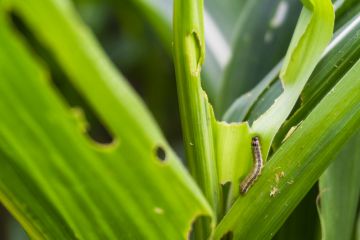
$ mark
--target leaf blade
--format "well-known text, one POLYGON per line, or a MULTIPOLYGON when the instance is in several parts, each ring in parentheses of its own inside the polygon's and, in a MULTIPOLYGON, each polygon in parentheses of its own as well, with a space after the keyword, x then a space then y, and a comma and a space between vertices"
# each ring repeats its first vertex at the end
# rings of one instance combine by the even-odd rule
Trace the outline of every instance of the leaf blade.
POLYGON ((292 40, 289 47, 280 75, 284 90, 282 94, 278 97, 270 108, 253 123, 252 127, 253 131, 261 137, 264 158, 266 159, 272 142, 275 135, 293 108, 304 86, 314 69, 331 38, 334 24, 334 13, 331 1, 304 1, 304 7, 302 12, 292 40), (320 30, 321 34, 317 35, 320 30))
POLYGON ((315 182, 330 162, 330 156, 336 152, 359 125, 360 118, 359 91, 360 82, 357 77, 360 70, 360 60, 355 65, 336 86, 333 92, 329 93, 312 112, 296 131, 292 134, 273 156, 271 160, 266 164, 262 175, 246 196, 238 198, 232 207, 215 230, 215 239, 220 239, 225 233, 232 231, 235 239, 251 239, 255 238, 270 239, 305 194, 315 182), (283 176, 277 182, 276 177, 280 172, 283 176))
POLYGON ((360 178, 358 173, 360 169, 359 149, 357 147, 360 143, 360 134, 356 134, 349 139, 349 140, 336 157, 334 161, 327 169, 320 179, 319 184, 320 200, 319 213, 321 221, 322 234, 323 238, 331 240, 332 239, 352 239, 356 224, 356 220, 360 191, 360 178))
POLYGON ((212 212, 199 190, 166 142, 150 115, 134 93, 123 81, 106 59, 90 34, 79 21, 69 5, 58 6, 54 1, 36 1, 12 2, 31 26, 42 38, 56 55, 61 66, 65 68, 82 93, 87 96, 92 106, 114 135, 118 143, 104 149, 91 142, 78 128, 78 122, 71 115, 67 107, 48 83, 46 75, 20 39, 12 33, 2 14, 0 20, 0 42, 1 95, 0 112, 3 117, 0 126, 1 158, 0 163, 7 168, 1 168, 0 190, 2 199, 34 238, 45 239, 113 239, 134 237, 171 238, 186 238, 192 219, 200 214, 211 216, 212 212), (166 153, 166 161, 161 163, 155 153, 156 147, 161 147, 166 153), (49 26, 54 26, 58 30, 46 32, 49 26), (161 228, 164 224, 168 226, 166 232, 161 228), (77 72, 77 67, 86 68, 77 72), (29 204, 30 199, 38 199, 29 204), (56 224, 64 227, 56 229, 56 224), (42 20, 46 18, 46 25, 42 20))

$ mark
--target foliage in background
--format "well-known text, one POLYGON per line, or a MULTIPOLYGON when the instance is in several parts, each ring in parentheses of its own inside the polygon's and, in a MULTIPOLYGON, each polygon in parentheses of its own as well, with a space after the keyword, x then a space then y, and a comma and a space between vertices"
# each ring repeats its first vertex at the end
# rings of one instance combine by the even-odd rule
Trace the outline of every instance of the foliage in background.
MULTIPOLYGON (((358 75, 356 62, 359 58, 359 37, 358 22, 359 4, 355 1, 344 1, 336 4, 337 12, 336 28, 340 29, 337 34, 338 38, 329 46, 323 59, 313 73, 301 97, 302 102, 298 102, 289 119, 280 129, 276 136, 270 152, 271 160, 267 166, 264 173, 249 194, 239 200, 236 206, 245 208, 256 199, 263 202, 253 204, 254 208, 247 215, 241 212, 243 220, 239 220, 240 224, 236 224, 235 233, 235 238, 246 235, 239 235, 238 231, 242 231, 242 234, 253 233, 257 234, 254 238, 265 234, 266 238, 271 237, 287 216, 311 186, 329 162, 345 140, 351 135, 351 129, 355 129, 358 114, 357 85, 356 74, 358 75), (273 185, 265 187, 272 182, 265 182, 278 174, 276 167, 283 166, 287 173, 282 182, 287 181, 291 177, 297 176, 299 180, 307 178, 307 181, 301 180, 297 189, 292 185, 290 189, 275 182, 280 194, 278 199, 265 203, 266 195, 273 185), (337 126, 320 125, 325 132, 318 131, 314 134, 312 129, 319 129, 315 126, 306 125, 306 121, 300 122, 311 113, 315 120, 311 123, 318 122, 323 118, 325 122, 331 123, 337 126), (251 230, 251 219, 258 221, 267 214, 271 216, 271 222, 266 217, 267 226, 258 232, 251 230), (298 165, 303 161, 304 166, 294 172, 290 171, 293 166, 289 166, 288 173, 284 164, 288 164, 295 154, 298 165), (299 129, 286 141, 284 146, 279 149, 287 133, 294 130, 290 127, 298 125, 303 129, 299 129), (286 207, 277 212, 275 207, 271 211, 267 209, 261 210, 260 206, 284 206, 284 203, 286 207), (309 134, 302 140, 292 140, 293 144, 287 142, 306 132, 309 134), (324 107, 328 104, 335 105, 336 101, 342 104, 331 109, 324 107), (305 152, 300 141, 305 141, 310 152, 305 152), (312 164, 316 171, 311 173, 305 173, 311 167, 305 163, 312 164), (335 91, 331 89, 338 83, 343 83, 336 87, 345 91, 335 91), (345 101, 345 93, 355 97, 345 101), (310 135, 312 134, 314 143, 307 141, 310 135), (323 99, 329 91, 333 95, 323 99), (324 103, 320 107, 316 107, 322 99, 324 103), (240 223, 249 221, 248 226, 240 223), (297 192, 296 196, 288 196, 297 192), (271 171, 271 164, 274 166, 271 171), (285 199, 282 203, 281 198, 285 199)), ((205 22, 205 39, 207 43, 207 54, 204 68, 202 72, 202 82, 209 96, 210 101, 215 105, 215 111, 217 115, 226 112, 227 108, 237 97, 241 97, 231 107, 237 111, 245 108, 245 112, 236 115, 227 113, 230 118, 234 118, 238 121, 248 120, 253 121, 271 105, 273 101, 281 92, 281 85, 277 78, 279 67, 275 68, 257 87, 253 96, 249 98, 249 94, 243 95, 260 81, 272 67, 276 65, 287 49, 298 14, 300 10, 300 5, 298 1, 278 1, 278 4, 272 4, 270 9, 266 1, 242 1, 241 4, 236 4, 232 1, 210 1, 206 1, 204 18, 205 22), (290 24, 277 24, 282 19, 276 18, 285 6, 288 7, 288 13, 282 21, 290 24), (223 100, 222 95, 231 100, 223 100), (251 71, 245 71, 240 69, 251 69, 251 71), (225 86, 231 86, 227 91, 225 86), (267 10, 268 15, 262 14, 267 10), (270 48, 273 52, 265 51, 270 48), (218 45, 224 47, 219 50, 218 45), (242 59, 249 59, 245 63, 242 59), (258 66, 265 66, 260 70, 258 66), (213 44, 221 42, 225 44, 213 44), (265 41, 270 38, 270 42, 265 41), (239 63, 243 63, 238 67, 239 63)), ((169 109, 176 113, 176 103, 173 82, 168 79, 172 74, 171 70, 162 69, 163 64, 153 64, 155 58, 164 59, 165 67, 169 60, 165 53, 171 54, 171 16, 172 6, 171 1, 108 1, 104 2, 93 0, 95 1, 79 1, 79 9, 85 19, 89 20, 99 18, 93 21, 93 27, 104 47, 112 58, 132 81, 133 86, 144 96, 147 104, 155 114, 167 136, 171 138, 171 142, 179 147, 179 127, 173 127, 174 115, 163 111, 169 109), (158 57, 157 37, 151 34, 150 27, 154 27, 155 31, 163 42, 165 51, 158 57), (139 70, 131 70, 131 66, 137 65, 140 60, 139 70), (125 44, 118 44, 118 39, 126 40, 125 44), (116 52, 119 46, 126 46, 116 52), (121 28, 114 32, 118 27, 119 22, 121 28), (110 33, 108 38, 105 33, 110 33), (110 15, 113 19, 107 19, 110 15), (172 95, 169 89, 173 89, 172 95), (145 73, 142 77, 140 72, 145 73), (126 41, 127 36, 131 37, 126 41), (111 5, 116 6, 111 9, 111 5), (128 9, 133 9, 129 13, 128 9), (162 79, 161 83, 158 79, 162 79)), ((110 135, 114 134, 113 129, 109 127, 107 121, 99 112, 99 108, 104 108, 104 105, 98 104, 98 108, 93 107, 98 98, 95 94, 86 94, 86 84, 88 79, 94 78, 95 74, 88 73, 82 77, 78 66, 85 66, 83 59, 70 59, 66 56, 62 56, 63 46, 56 41, 62 39, 63 32, 56 28, 62 24, 52 28, 58 30, 59 38, 55 33, 46 35, 47 24, 56 24, 43 15, 45 21, 36 23, 37 19, 43 13, 38 4, 39 16, 34 13, 26 12, 26 7, 19 1, 9 0, 5 2, 15 2, 15 14, 23 20, 33 38, 26 36, 27 45, 26 49, 35 48, 34 39, 41 48, 45 48, 46 56, 36 51, 47 64, 46 68, 51 69, 51 75, 61 92, 72 106, 80 105, 84 110, 90 126, 86 132, 96 139, 105 139, 99 135, 103 134, 104 129, 101 122, 109 129, 110 135), (74 69, 65 62, 73 62, 74 69), (61 77, 57 74, 59 69, 62 73, 61 77), (49 57, 54 64, 49 63, 49 57), (79 80, 74 80, 77 74, 79 80), (77 87, 73 87, 74 82, 77 87)), ((222 168, 226 171, 242 171, 244 175, 251 166, 251 159, 247 159, 247 166, 238 163, 235 159, 226 159, 234 162, 233 168, 222 168)), ((345 197, 339 200, 353 202, 352 207, 348 212, 355 213, 358 200, 356 194, 352 197, 345 197)), ((347 179, 336 181, 336 184, 347 186, 351 189, 359 188, 355 181, 349 184, 347 179)), ((146 185, 132 183, 136 187, 134 192, 144 193, 144 189, 155 189, 146 185)), ((342 225, 350 231, 348 226, 355 226, 356 219, 352 217, 342 225)), ((160 207, 151 208, 158 215, 166 215, 167 211, 160 207)), ((123 127, 122 113, 116 119, 116 125, 123 127)), ((76 48, 69 47, 63 54, 71 56, 76 48)), ((234 134, 221 130, 220 142, 229 137, 222 134, 234 134)), ((283 237, 295 235, 300 230, 296 229, 289 231, 283 237)), ((332 219, 332 215, 323 216, 321 225, 325 226, 327 219, 332 219)), ((235 157, 242 149, 229 147, 235 157)), ((310 218, 302 216, 292 222, 303 222, 310 218)), ((156 150, 157 142, 148 149, 150 155, 156 150)), ((221 237, 224 224, 220 223, 220 227, 216 234, 221 237)), ((325 198, 321 200, 336 204, 336 200, 325 198)), ((148 128, 147 121, 140 117, 142 125, 148 128)), ((61 10, 67 9, 68 5, 56 5, 61 10)), ((247 151, 251 150, 245 140, 244 145, 247 151)), ((116 112, 116 106, 111 102, 112 111, 116 112)), ((355 158, 344 157, 351 163, 355 158)), ((154 226, 165 227, 161 223, 157 222, 154 226)), ((96 65, 99 61, 90 62, 90 66, 96 65)), ((69 44, 73 47, 76 42, 77 33, 73 43, 69 44)), ((235 221, 238 216, 226 218, 235 221)), ((53 128, 48 131, 49 135, 55 132, 53 128)), ((167 157, 171 150, 165 148, 167 157)), ((119 169, 117 173, 124 173, 124 169, 119 169)), ((101 109, 106 116, 108 110, 101 109)), ((143 203, 139 203, 134 205, 134 209, 143 203)), ((26 103, 25 95, 20 95, 26 103)), ((108 137, 106 133, 105 140, 110 141, 108 137)), ((101 201, 95 200, 95 206, 101 201)), ((192 218, 188 218, 188 227, 192 218)), ((86 188, 89 193, 94 190, 86 188)), ((142 229, 146 235, 147 228, 142 229)), ((18 96, 18 92, 14 92, 14 96, 18 96)), ((85 48, 83 55, 87 56, 85 48)), ((144 209, 143 214, 150 209, 144 209)), ((66 24, 72 25, 70 20, 66 24)), ((220 152, 224 149, 220 145, 220 152)), ((73 172, 80 172, 76 168, 73 172)), ((176 206, 169 206, 169 208, 176 208, 176 206)), ((338 232, 342 232, 339 225, 338 232)), ((161 203, 158 198, 155 202, 161 203)), ((19 28, 23 34, 24 29, 19 28)), ((79 119, 74 121, 79 124, 79 119)), ((237 189, 235 184, 232 189, 237 189)), ((181 234, 186 234, 184 229, 181 234)), ((9 9, 13 8, 6 8, 7 14, 9 9)), ((239 210, 233 210, 233 212, 239 212, 239 210)), ((327 211, 331 214, 335 211, 327 211)), ((318 235, 314 234, 314 240, 318 235)), ((104 77, 105 83, 108 78, 104 77)), ((344 158, 339 155, 340 160, 344 158)), ((315 202, 309 200, 310 204, 315 202)), ((105 219, 110 216, 106 214, 105 219)), ((148 221, 145 217, 144 223, 148 221)), ((320 230, 314 228, 315 232, 320 230)), ((170 175, 164 178, 169 179, 170 175)), ((81 125, 84 120, 80 120, 81 125)), ((220 123, 219 128, 223 128, 220 123)), ((327 228, 323 228, 324 233, 327 228)), ((247 234, 247 238, 252 237, 247 234)), ((277 237, 281 238, 280 233, 277 237)), ((102 57, 97 60, 106 58, 102 57)))

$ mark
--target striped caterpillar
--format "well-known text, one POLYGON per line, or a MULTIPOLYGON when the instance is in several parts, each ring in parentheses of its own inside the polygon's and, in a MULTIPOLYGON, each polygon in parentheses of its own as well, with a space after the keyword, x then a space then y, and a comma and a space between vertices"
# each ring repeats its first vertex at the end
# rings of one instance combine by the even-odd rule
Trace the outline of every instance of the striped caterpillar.
POLYGON ((261 173, 263 166, 263 162, 259 137, 256 136, 252 138, 251 146, 252 144, 252 151, 254 163, 254 166, 252 170, 245 179, 241 182, 240 187, 240 193, 244 195, 247 192, 257 179, 258 177, 261 173))

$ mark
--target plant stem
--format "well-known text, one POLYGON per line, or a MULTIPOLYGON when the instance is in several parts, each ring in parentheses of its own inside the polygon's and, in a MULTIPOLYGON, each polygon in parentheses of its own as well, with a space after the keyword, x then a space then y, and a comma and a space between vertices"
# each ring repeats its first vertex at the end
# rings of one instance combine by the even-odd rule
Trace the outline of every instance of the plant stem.
POLYGON ((220 186, 218 180, 215 157, 212 128, 207 106, 208 102, 207 97, 201 87, 200 73, 205 54, 205 45, 203 31, 203 0, 175 0, 174 7, 174 58, 181 118, 187 159, 191 173, 204 193, 210 204, 213 208, 215 215, 219 214, 220 204, 220 186))

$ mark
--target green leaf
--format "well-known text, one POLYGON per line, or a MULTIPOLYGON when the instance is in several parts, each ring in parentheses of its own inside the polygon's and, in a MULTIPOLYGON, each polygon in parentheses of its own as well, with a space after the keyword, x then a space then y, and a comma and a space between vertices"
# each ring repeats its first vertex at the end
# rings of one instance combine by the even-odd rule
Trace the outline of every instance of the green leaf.
POLYGON ((360 169, 360 150, 358 147, 360 144, 360 134, 358 133, 351 137, 333 162, 321 177, 319 183, 320 200, 319 207, 319 211, 322 227, 322 235, 324 239, 330 240, 341 239, 348 240, 353 239, 353 234, 355 231, 357 213, 360 194, 360 177, 359 173, 360 169))
POLYGON ((234 200, 239 194, 239 179, 245 177, 252 167, 252 161, 243 161, 251 159, 251 149, 247 146, 251 146, 251 130, 247 122, 230 124, 216 121, 211 107, 211 113, 210 115, 213 122, 212 125, 218 171, 219 181, 224 186, 227 182, 231 183, 230 190, 226 197, 225 210, 226 210, 230 207, 234 200))
POLYGON ((360 82, 358 78, 360 71, 360 61, 358 61, 333 89, 323 99, 310 114, 274 154, 269 162, 265 165, 263 173, 245 197, 239 197, 215 230, 214 238, 219 239, 228 232, 232 232, 235 239, 271 239, 285 220, 330 163, 332 157, 360 125, 360 82))
POLYGON ((217 101, 216 110, 218 113, 223 114, 233 102, 238 97, 252 89, 284 56, 300 13, 301 7, 300 1, 296 0, 253 0, 247 2, 241 10, 238 19, 234 39, 232 39, 232 48, 233 52, 222 77, 221 88, 217 101))
MULTIPOLYGON (((219 133, 214 135, 221 138, 214 141, 221 145, 216 147, 217 151, 217 159, 220 181, 223 184, 228 181, 232 182, 232 190, 233 198, 237 198, 239 191, 238 185, 240 180, 245 178, 252 165, 252 155, 249 142, 253 136, 260 136, 264 159, 266 159, 272 140, 282 124, 290 113, 296 102, 304 86, 332 35, 333 21, 333 14, 331 2, 320 2, 325 5, 314 5, 313 13, 305 7, 301 16, 286 58, 285 58, 282 70, 284 76, 282 83, 285 89, 282 93, 278 91, 280 83, 275 81, 277 74, 277 67, 270 73, 259 86, 242 98, 235 105, 235 110, 230 109, 229 113, 225 116, 227 120, 243 120, 249 111, 255 112, 265 113, 261 116, 252 124, 251 128, 246 130, 247 134, 242 133, 242 136, 227 138, 226 142, 219 133), (273 96, 279 96, 273 105, 261 104, 262 109, 250 109, 251 103, 255 101, 261 102, 263 98, 267 99, 268 95, 273 96), (274 91, 267 91, 262 97, 264 87, 274 82, 274 91), (236 150, 228 150, 233 148, 241 149, 242 154, 239 156, 236 150), (315 32, 322 28, 322 35, 318 37, 315 32), (236 169, 240 167, 240 170, 232 171, 223 171, 223 169, 236 169), (239 110, 239 104, 243 106, 243 110, 239 110), (318 9, 327 10, 322 12, 318 9), (291 57, 292 64, 289 63, 291 57), (244 141, 239 141, 240 137, 244 141)), ((226 128, 233 128, 232 132, 237 132, 235 124, 226 128)), ((248 128, 248 124, 243 125, 241 125, 248 128)))
MULTIPOLYGON (((358 14, 337 32, 335 37, 329 46, 323 58, 319 63, 313 73, 303 91, 301 94, 301 104, 287 121, 283 125, 277 134, 273 144, 273 147, 277 148, 292 128, 300 123, 320 101, 325 96, 353 65, 357 62, 360 57, 360 40, 358 36, 360 33, 360 14, 358 14)), ((258 108, 256 105, 254 109, 258 108)))
POLYGON ((284 89, 282 94, 278 97, 270 108, 253 123, 252 128, 255 134, 261 135, 263 157, 266 159, 272 142, 275 135, 283 123, 290 113, 296 102, 303 88, 319 60, 325 48, 329 42, 332 36, 334 21, 334 13, 331 1, 315 0, 310 1, 304 1, 304 6, 297 26, 291 42, 280 73, 280 77, 284 89))
MULTIPOLYGON (((358 11, 356 16, 343 26, 336 32, 336 36, 328 47, 324 56, 314 71, 302 93, 301 100, 301 105, 285 123, 281 128, 274 141, 273 148, 278 148, 287 134, 291 134, 293 127, 299 124, 321 100, 334 86, 342 77, 356 62, 360 56, 359 46, 360 40, 358 36, 360 32, 360 20, 358 11)), ((309 220, 303 220, 299 218, 292 217, 293 213, 290 218, 290 226, 284 225, 282 228, 281 234, 288 233, 290 227, 298 221, 297 224, 303 225, 304 221, 309 222, 309 220)), ((259 101, 251 110, 252 111, 250 115, 257 115, 257 109, 260 109, 263 104, 259 101)), ((276 98, 268 98, 263 96, 265 102, 276 98)), ((270 92, 275 91, 275 85, 268 90, 270 92)), ((294 232, 295 236, 302 236, 302 234, 294 232)), ((292 235, 285 235, 285 238, 292 238, 292 235)))
POLYGON ((192 220, 199 215, 212 216, 212 211, 202 194, 166 142, 154 121, 140 100, 103 54, 89 31, 82 25, 68 1, 34 0, 24 2, 15 0, 12 2, 15 12, 20 15, 54 55, 73 83, 86 99, 116 140, 108 146, 100 146, 87 137, 79 127, 79 123, 55 91, 48 80, 48 75, 37 62, 35 57, 24 45, 23 41, 13 33, 3 15, 0 15, 0 116, 0 200, 25 228, 32 239, 121 239, 125 238, 184 239, 188 236, 192 220), (164 162, 158 153, 164 151, 164 162))
MULTIPOLYGON (((346 18, 337 19, 337 31, 331 43, 326 49, 325 53, 321 60, 313 72, 301 95, 302 105, 308 105, 308 111, 315 107, 314 102, 305 103, 304 93, 306 90, 309 99, 314 98, 310 95, 318 95, 318 92, 327 93, 331 88, 354 63, 357 59, 358 50, 356 41, 359 39, 356 36, 359 23, 357 19, 359 14, 359 10, 355 9, 348 13, 346 18)), ((238 122, 247 120, 252 123, 255 120, 270 107, 273 102, 281 93, 282 89, 278 75, 280 71, 281 61, 255 88, 237 99, 231 106, 224 115, 223 120, 230 122, 238 122)), ((285 122, 286 125, 293 126, 297 124, 293 122, 289 123, 285 122)), ((319 100, 324 96, 322 95, 317 98, 319 100)), ((302 121, 303 117, 298 119, 302 121)), ((283 127, 279 130, 282 132, 283 127)))

